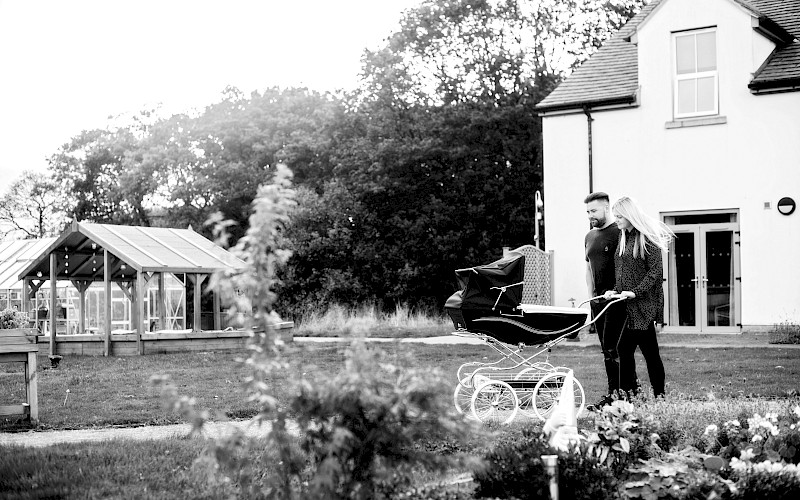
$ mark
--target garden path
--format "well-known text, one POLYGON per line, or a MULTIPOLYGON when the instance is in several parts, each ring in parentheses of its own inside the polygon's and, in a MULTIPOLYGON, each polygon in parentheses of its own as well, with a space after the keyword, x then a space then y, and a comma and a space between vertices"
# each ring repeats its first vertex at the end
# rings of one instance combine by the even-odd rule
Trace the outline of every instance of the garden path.
MULTIPOLYGON (((115 439, 148 440, 157 440, 175 438, 180 439, 189 435, 192 428, 191 424, 175 424, 173 425, 109 428, 41 431, 31 431, 15 433, 8 433, 0 432, 0 445, 7 446, 43 447, 66 443, 91 442, 100 442, 115 439)), ((240 429, 247 437, 262 437, 266 435, 270 428, 268 424, 260 425, 251 420, 242 421, 208 422, 203 426, 202 436, 209 438, 216 438, 228 435, 235 429, 240 429)), ((290 432, 293 431, 291 422, 289 425, 290 432)))

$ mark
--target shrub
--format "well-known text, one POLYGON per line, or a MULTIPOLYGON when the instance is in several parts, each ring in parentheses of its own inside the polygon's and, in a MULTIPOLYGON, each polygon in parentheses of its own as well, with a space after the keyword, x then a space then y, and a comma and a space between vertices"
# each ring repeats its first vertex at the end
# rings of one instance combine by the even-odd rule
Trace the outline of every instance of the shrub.
POLYGON ((689 447, 677 453, 671 454, 664 460, 656 458, 652 458, 628 469, 626 479, 623 485, 625 497, 631 499, 695 499, 724 498, 731 490, 732 482, 719 477, 713 472, 706 471, 703 467, 703 460, 705 456, 696 449, 689 447))
POLYGON ((607 499, 618 498, 616 478, 610 469, 602 465, 596 457, 584 453, 586 449, 563 453, 558 453, 552 449, 544 436, 537 429, 524 429, 522 433, 516 440, 502 442, 484 457, 485 465, 474 472, 473 478, 477 484, 474 496, 481 498, 488 497, 530 499, 549 499, 549 479, 541 455, 558 454, 559 488, 560 499, 607 499))
MULTIPOLYGON (((217 441, 201 459, 208 470, 219 476, 222 483, 235 483, 248 497, 350 499, 380 498, 382 487, 403 481, 412 465, 432 468, 452 465, 457 458, 413 447, 414 442, 423 438, 442 439, 464 435, 471 430, 452 406, 441 374, 403 369, 386 361, 381 351, 367 349, 363 343, 354 342, 347 353, 345 368, 338 374, 309 381, 299 372, 289 380, 296 392, 285 407, 279 405, 269 386, 273 374, 291 369, 282 354, 286 348, 270 326, 277 320, 274 308, 277 284, 276 271, 289 257, 282 236, 294 198, 287 169, 279 165, 272 184, 259 187, 248 229, 232 251, 244 262, 241 268, 216 274, 211 284, 229 300, 231 315, 254 334, 247 363, 252 369, 245 388, 259 408, 257 419, 272 425, 264 443, 269 450, 269 463, 250 464, 242 451, 249 445, 240 434, 217 441), (300 433, 289 432, 288 412, 296 418, 300 433)), ((210 415, 195 410, 192 399, 178 396, 173 387, 166 386, 175 407, 199 429, 210 415)), ((225 240, 226 224, 218 220, 214 232, 219 240, 225 240)))
POLYGON ((789 321, 784 321, 784 322, 776 324, 773 330, 769 334, 769 338, 768 342, 771 344, 800 344, 800 325, 789 321))
POLYGON ((800 476, 796 471, 787 471, 771 472, 763 470, 750 472, 737 477, 737 492, 731 498, 745 500, 792 500, 800 498, 800 476))
POLYGON ((27 315, 23 312, 11 309, 6 309, 1 311, 0 312, 0 329, 14 329, 27 327, 28 323, 27 315))
POLYGON ((704 451, 718 455, 724 459, 741 458, 754 462, 770 461, 775 462, 783 461, 789 464, 800 464, 800 405, 795 405, 793 409, 788 406, 784 412, 767 412, 763 417, 756 412, 751 418, 744 414, 738 418, 707 426, 705 433, 704 451))
POLYGON ((362 342, 355 342, 348 350, 345 370, 336 376, 314 381, 302 380, 299 395, 291 401, 290 410, 296 415, 301 431, 300 446, 311 457, 314 474, 308 483, 309 495, 319 498, 375 498, 378 479, 391 477, 393 471, 413 464, 428 468, 440 468, 454 464, 449 456, 414 446, 417 440, 448 436, 465 436, 470 426, 465 426, 444 393, 441 374, 402 369, 385 361, 383 353, 376 350, 368 350, 362 342))
POLYGON ((655 433, 656 425, 652 418, 641 419, 631 403, 622 400, 618 400, 609 405, 604 407, 595 420, 595 431, 585 431, 587 452, 595 456, 599 462, 609 466, 615 474, 620 474, 631 464, 641 459, 648 459, 651 455, 652 446, 660 437, 655 433))

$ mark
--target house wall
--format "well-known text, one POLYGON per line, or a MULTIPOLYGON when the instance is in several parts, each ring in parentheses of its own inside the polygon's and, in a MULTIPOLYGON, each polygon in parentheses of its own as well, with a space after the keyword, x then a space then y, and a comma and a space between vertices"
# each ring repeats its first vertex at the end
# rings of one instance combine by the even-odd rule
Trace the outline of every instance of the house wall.
MULTIPOLYGON (((755 59, 769 42, 752 30, 750 14, 730 0, 698 2, 691 0, 666 0, 638 29, 640 107, 593 113, 593 144, 594 190, 605 190, 614 199, 625 194, 637 199, 652 216, 664 212, 715 209, 740 209, 742 325, 769 325, 786 320, 800 324, 800 265, 796 265, 800 238, 800 210, 789 216, 780 215, 774 207, 779 199, 788 195, 800 203, 800 92, 755 96, 747 88, 754 67, 761 66, 755 59), (666 129, 667 123, 672 121, 671 31, 716 26, 719 78, 719 115, 727 120, 722 124, 666 129), (768 201, 772 209, 763 208, 768 201)), ((544 116, 545 168, 545 224, 547 249, 555 252, 555 305, 567 305, 570 297, 585 297, 583 237, 588 229, 582 199, 588 191, 588 154, 586 144, 586 116, 582 114, 544 116)))

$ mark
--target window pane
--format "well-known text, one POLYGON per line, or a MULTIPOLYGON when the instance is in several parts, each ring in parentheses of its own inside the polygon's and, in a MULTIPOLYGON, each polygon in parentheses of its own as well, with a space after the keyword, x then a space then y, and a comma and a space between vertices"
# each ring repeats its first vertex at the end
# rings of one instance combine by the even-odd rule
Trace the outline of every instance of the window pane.
POLYGON ((700 33, 696 36, 697 54, 697 71, 712 71, 716 69, 716 55, 715 32, 700 33))
POLYGON ((697 112, 714 111, 715 105, 715 77, 697 78, 697 112))
POLYGON ((693 35, 676 37, 676 68, 677 74, 682 74, 696 72, 695 65, 695 36, 693 35))
POLYGON ((695 112, 695 84, 696 80, 692 79, 682 80, 678 82, 678 114, 692 113, 695 112))

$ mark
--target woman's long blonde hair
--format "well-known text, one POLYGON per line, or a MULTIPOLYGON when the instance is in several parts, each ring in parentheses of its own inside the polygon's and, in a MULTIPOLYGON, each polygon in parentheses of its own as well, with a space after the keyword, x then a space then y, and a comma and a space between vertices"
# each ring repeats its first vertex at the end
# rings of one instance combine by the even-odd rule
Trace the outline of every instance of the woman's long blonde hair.
MULTIPOLYGON (((634 243, 633 255, 644 259, 647 252, 647 241, 664 251, 668 251, 670 243, 675 236, 672 230, 664 223, 645 214, 634 200, 628 197, 622 197, 614 203, 612 210, 614 214, 618 214, 628 220, 639 233, 634 243)), ((622 230, 620 235, 619 256, 623 256, 626 246, 626 231, 622 230)))

